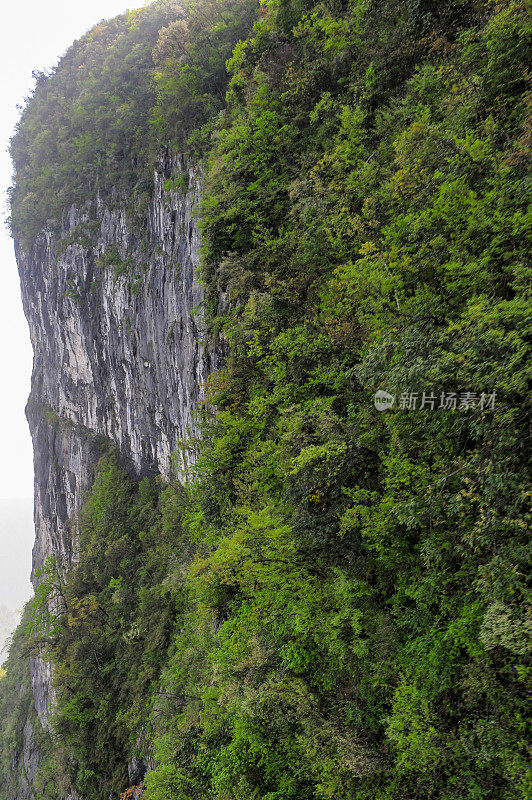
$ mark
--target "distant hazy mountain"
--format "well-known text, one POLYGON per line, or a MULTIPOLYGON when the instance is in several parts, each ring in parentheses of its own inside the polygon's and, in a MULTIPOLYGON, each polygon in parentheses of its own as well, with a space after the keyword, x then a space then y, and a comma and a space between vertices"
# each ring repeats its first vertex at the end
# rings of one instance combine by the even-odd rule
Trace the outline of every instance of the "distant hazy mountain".
POLYGON ((4 606, 0 606, 0 664, 4 661, 8 654, 3 652, 5 644, 19 622, 20 617, 20 613, 12 611, 4 606))
POLYGON ((9 609, 20 609, 29 598, 31 593, 29 579, 31 568, 31 552, 34 538, 33 505, 33 499, 0 499, 0 605, 9 609))

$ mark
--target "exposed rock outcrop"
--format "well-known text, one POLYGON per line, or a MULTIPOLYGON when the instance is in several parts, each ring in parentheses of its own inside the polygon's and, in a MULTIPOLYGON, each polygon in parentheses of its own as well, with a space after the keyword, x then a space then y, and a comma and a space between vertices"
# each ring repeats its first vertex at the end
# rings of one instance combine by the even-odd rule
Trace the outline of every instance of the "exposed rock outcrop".
MULTIPOLYGON (((128 210, 132 199, 101 190, 81 207, 73 206, 64 212, 61 235, 42 232, 29 254, 16 243, 24 306, 34 350, 32 388, 27 413, 34 445, 36 538, 33 556, 33 576, 51 555, 67 568, 76 558, 76 518, 93 480, 93 468, 101 452, 102 440, 115 442, 124 460, 138 476, 159 472, 167 480, 172 473, 182 476, 191 457, 181 453, 177 443, 197 434, 193 413, 202 397, 205 378, 216 365, 216 354, 203 343, 202 318, 203 291, 195 273, 199 257, 199 234, 194 214, 200 191, 199 176, 184 159, 162 156, 154 176, 154 190, 142 225, 137 214, 128 210)), ((52 696, 50 669, 40 658, 32 660, 32 686, 39 720, 46 727, 52 696)))

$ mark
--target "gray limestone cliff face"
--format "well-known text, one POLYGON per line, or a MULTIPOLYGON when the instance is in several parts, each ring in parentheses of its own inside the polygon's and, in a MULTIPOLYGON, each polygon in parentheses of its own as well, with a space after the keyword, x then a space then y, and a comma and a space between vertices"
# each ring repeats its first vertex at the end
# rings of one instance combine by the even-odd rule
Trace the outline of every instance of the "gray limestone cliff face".
MULTIPOLYGON (((67 567, 76 559, 77 534, 75 520, 92 483, 94 466, 100 455, 102 439, 113 441, 131 470, 139 476, 159 472, 164 478, 185 473, 187 457, 178 448, 179 442, 197 435, 193 414, 202 398, 205 378, 216 366, 216 354, 204 345, 202 325, 203 292, 195 274, 199 257, 199 233, 194 215, 200 188, 198 175, 183 159, 163 156, 155 170, 153 194, 141 225, 127 209, 130 199, 101 191, 84 205, 64 210, 61 235, 43 232, 29 253, 15 243, 24 305, 34 351, 32 386, 27 413, 34 445, 36 538, 33 555, 34 573, 51 555, 67 567)), ((49 668, 39 658, 32 661, 32 683, 37 713, 45 726, 53 698, 49 668)))

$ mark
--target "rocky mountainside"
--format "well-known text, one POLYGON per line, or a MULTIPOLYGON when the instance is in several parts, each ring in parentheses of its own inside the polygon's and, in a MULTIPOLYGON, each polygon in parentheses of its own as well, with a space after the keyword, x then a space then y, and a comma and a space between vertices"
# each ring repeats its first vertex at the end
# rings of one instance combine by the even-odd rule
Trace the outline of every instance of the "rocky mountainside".
POLYGON ((36 360, 27 412, 35 448, 34 596, 25 609, 0 680, 0 800, 524 800, 531 795, 527 718, 531 618, 527 575, 530 553, 530 372, 531 24, 526 1, 266 0, 158 0, 98 26, 71 47, 51 75, 40 74, 13 137, 12 230, 36 360))
MULTIPOLYGON (((179 451, 179 443, 198 436, 194 415, 202 398, 205 378, 218 364, 217 352, 205 345, 202 317, 203 291, 198 281, 199 237, 195 216, 200 190, 200 177, 184 158, 162 155, 157 164, 146 229, 139 233, 116 197, 111 208, 101 194, 81 208, 73 206, 64 212, 60 236, 43 232, 29 253, 16 241, 23 300, 35 356, 27 414, 34 445, 36 538, 33 554, 33 577, 37 586, 41 570, 50 557, 67 570, 77 558, 76 520, 94 480, 94 466, 102 454, 101 443, 114 442, 127 469, 138 478, 159 474, 165 479, 182 478, 194 451, 179 451), (177 179, 182 189, 164 188, 177 179)), ((50 666, 39 656, 31 658, 31 680, 35 707, 41 724, 46 728, 54 698, 50 666)), ((32 738, 29 726, 25 726, 25 738, 32 738)), ((25 754, 33 750, 28 740, 25 754)), ((31 774, 31 762, 25 769, 31 774)))
POLYGON ((140 237, 119 202, 110 209, 100 195, 81 210, 73 206, 64 213, 60 240, 50 233, 39 236, 30 255, 17 243, 17 253, 25 312, 28 318, 35 359, 28 413, 36 457, 36 540, 33 568, 39 568, 50 555, 68 564, 76 554, 68 522, 79 510, 91 481, 95 446, 100 435, 114 441, 137 475, 182 473, 186 464, 176 451, 178 442, 196 435, 193 416, 214 357, 203 345, 202 314, 203 293, 196 276, 199 254, 199 235, 193 213, 198 201, 199 179, 180 158, 161 160, 154 177, 154 193, 149 211, 147 228, 140 237), (164 191, 165 181, 185 177, 185 189, 164 191))

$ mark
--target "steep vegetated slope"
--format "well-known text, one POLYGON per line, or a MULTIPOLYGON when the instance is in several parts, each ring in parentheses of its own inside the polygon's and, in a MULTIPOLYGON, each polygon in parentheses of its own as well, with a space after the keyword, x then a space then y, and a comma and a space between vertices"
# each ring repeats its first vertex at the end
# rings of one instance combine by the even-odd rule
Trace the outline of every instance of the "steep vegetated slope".
MULTIPOLYGON (((526 582, 530 525, 530 106, 530 20, 525 2, 311 2, 283 0, 264 4, 157 4, 97 28, 69 52, 53 76, 39 80, 13 143, 16 172, 12 211, 23 284, 41 268, 46 244, 49 274, 95 258, 114 280, 73 284, 67 302, 79 309, 94 292, 105 310, 128 281, 136 287, 112 313, 133 305, 139 326, 160 283, 147 280, 154 263, 168 282, 184 234, 174 221, 200 177, 201 278, 201 350, 189 362, 180 360, 184 339, 154 337, 149 359, 129 363, 127 385, 172 354, 184 370, 212 354, 197 374, 205 389, 185 396, 197 412, 191 439, 182 443, 177 471, 169 468, 164 403, 156 404, 155 424, 143 428, 142 447, 128 445, 131 428, 113 426, 105 414, 82 418, 83 393, 59 411, 89 443, 81 484, 70 507, 71 568, 65 571, 61 546, 43 551, 35 594, 0 683, 3 732, 0 789, 7 800, 17 768, 32 761, 29 745, 41 751, 32 773, 33 797, 98 799, 143 794, 150 800, 303 800, 313 798, 372 800, 525 800, 532 790, 527 758, 527 695, 531 623, 526 582), (52 665, 54 708, 41 733, 28 702, 25 651, 52 665), (102 232, 102 214, 123 214, 128 233, 115 242, 102 232), (72 205, 85 227, 67 265, 59 253, 82 229, 65 223, 72 205), (169 209, 162 238, 152 221, 169 209), (16 720, 39 732, 22 739, 16 720)), ((105 323, 85 334, 99 351, 93 362, 117 376, 120 363, 98 346, 105 323)), ((148 407, 161 384, 173 388, 168 369, 142 385, 148 407)), ((126 392, 116 408, 128 408, 138 394, 126 392)))

